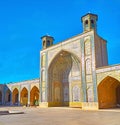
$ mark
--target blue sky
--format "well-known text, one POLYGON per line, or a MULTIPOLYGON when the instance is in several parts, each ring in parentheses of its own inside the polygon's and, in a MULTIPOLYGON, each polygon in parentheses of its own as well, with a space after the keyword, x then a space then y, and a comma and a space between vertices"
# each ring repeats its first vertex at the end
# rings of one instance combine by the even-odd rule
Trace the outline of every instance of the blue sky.
POLYGON ((40 58, 39 57, 39 52, 41 49, 41 42, 40 37, 44 35, 48 34, 54 37, 55 39, 54 43, 58 43, 58 42, 66 39, 78 34, 82 33, 82 24, 80 18, 85 14, 89 12, 96 14, 99 16, 97 24, 98 26, 98 34, 108 41, 108 49, 109 63, 110 65, 115 64, 120 64, 120 56, 119 52, 120 44, 120 30, 119 32, 120 24, 120 1, 118 0, 63 0, 59 1, 55 0, 5 0, 0 2, 0 83, 4 83, 15 82, 31 79, 38 78, 39 76, 39 62, 40 58))

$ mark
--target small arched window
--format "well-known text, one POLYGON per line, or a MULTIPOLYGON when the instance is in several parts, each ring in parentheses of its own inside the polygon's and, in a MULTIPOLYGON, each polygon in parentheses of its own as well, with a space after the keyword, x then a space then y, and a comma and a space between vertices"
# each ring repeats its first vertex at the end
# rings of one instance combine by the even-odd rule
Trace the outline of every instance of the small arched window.
POLYGON ((91 24, 93 28, 94 26, 94 20, 91 20, 91 24))
POLYGON ((86 26, 88 24, 88 20, 86 20, 85 23, 86 26))
POLYGON ((94 24, 94 20, 91 20, 91 24, 94 24))
POLYGON ((47 40, 47 46, 50 46, 50 42, 51 41, 47 40))
POLYGON ((43 42, 43 46, 45 46, 45 39, 43 42))
POLYGON ((89 28, 88 27, 88 20, 86 20, 85 23, 85 29, 89 28))

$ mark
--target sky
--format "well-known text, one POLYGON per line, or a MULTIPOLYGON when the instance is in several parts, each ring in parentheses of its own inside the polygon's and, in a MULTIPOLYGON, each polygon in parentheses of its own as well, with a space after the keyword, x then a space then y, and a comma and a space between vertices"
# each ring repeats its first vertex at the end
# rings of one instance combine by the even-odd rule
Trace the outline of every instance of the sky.
POLYGON ((103 38, 107 41, 108 55, 109 61, 109 65, 120 64, 120 54, 119 50, 120 46, 120 1, 118 0, 59 0, 61 1, 53 0, 4 0, 0 2, 0 82, 1 84, 5 83, 16 82, 38 78, 39 78, 40 74, 40 51, 42 48, 42 43, 40 37, 48 34, 54 37, 55 41, 54 42, 55 44, 66 39, 76 35, 82 33, 83 31, 81 20, 82 16, 89 12, 98 15, 97 29, 97 33, 103 38))

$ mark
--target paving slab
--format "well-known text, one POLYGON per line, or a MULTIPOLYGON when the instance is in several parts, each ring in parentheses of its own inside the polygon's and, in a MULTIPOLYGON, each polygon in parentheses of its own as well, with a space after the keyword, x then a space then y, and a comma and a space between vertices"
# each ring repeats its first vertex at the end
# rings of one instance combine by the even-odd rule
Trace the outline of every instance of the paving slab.
POLYGON ((2 107, 1 109, 0 107, 0 111, 7 110, 15 110, 24 111, 24 114, 3 115, 0 116, 0 125, 120 125, 120 109, 103 110, 95 111, 84 111, 78 108, 69 108, 63 107, 45 108, 40 108, 22 107, 2 107))

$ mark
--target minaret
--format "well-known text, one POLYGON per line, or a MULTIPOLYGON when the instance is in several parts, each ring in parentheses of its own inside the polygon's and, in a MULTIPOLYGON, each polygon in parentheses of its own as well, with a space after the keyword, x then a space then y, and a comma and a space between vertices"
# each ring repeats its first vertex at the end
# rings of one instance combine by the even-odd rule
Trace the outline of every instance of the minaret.
POLYGON ((84 32, 91 31, 89 30, 94 30, 96 33, 97 29, 97 24, 98 16, 95 14, 94 14, 89 13, 81 17, 81 20, 83 24, 83 28, 84 32))
POLYGON ((44 49, 45 49, 53 45, 54 38, 48 35, 43 36, 41 37, 42 41, 43 50, 44 49))

